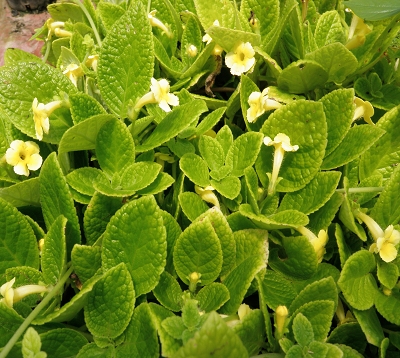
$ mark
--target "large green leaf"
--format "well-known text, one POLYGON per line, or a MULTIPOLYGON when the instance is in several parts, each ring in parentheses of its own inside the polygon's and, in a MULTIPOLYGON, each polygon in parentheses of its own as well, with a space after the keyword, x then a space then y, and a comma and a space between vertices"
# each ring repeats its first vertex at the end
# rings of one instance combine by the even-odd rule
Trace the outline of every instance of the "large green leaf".
POLYGON ((153 196, 146 196, 136 200, 134 200, 125 205, 111 218, 103 237, 103 247, 102 254, 103 268, 108 270, 121 262, 125 263, 132 277, 134 285, 136 296, 149 292, 156 286, 165 267, 167 250, 166 233, 161 213, 153 196))
POLYGON ((366 20, 371 21, 377 21, 385 19, 395 15, 400 12, 400 6, 396 0, 382 0, 378 2, 371 0, 351 0, 346 2, 346 6, 353 10, 356 15, 366 20))
POLYGON ((146 93, 149 92, 150 80, 153 74, 154 57, 151 27, 141 1, 136 1, 120 19, 116 21, 112 28, 105 39, 101 47, 98 68, 98 80, 101 94, 108 106, 114 113, 123 118, 126 117, 128 106, 130 101, 134 102, 146 93))

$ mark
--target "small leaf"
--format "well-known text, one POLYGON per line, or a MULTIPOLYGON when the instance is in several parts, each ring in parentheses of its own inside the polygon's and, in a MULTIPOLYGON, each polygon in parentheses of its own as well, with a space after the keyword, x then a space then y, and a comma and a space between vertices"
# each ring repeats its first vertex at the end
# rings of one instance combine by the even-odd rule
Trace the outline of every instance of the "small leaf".
POLYGON ((399 315, 400 311, 399 307, 400 303, 400 297, 398 293, 394 292, 388 296, 383 293, 378 291, 375 297, 375 306, 378 312, 388 321, 396 325, 400 325, 400 320, 399 315))
POLYGON ((240 180, 237 177, 233 176, 227 176, 219 181, 213 180, 210 181, 211 186, 213 186, 217 192, 218 192, 223 196, 227 198, 232 200, 234 199, 240 194, 241 186, 240 180))
POLYGON ((22 353, 24 358, 35 357, 37 357, 39 352, 41 351, 41 340, 39 335, 36 330, 32 327, 29 327, 25 333, 22 342, 22 353))
POLYGON ((219 20, 219 24, 226 27, 233 28, 235 19, 235 10, 232 4, 223 0, 193 0, 200 21, 204 29, 207 29, 212 26, 212 25, 215 20, 219 20))
POLYGON ((68 220, 65 233, 67 249, 67 257, 70 257, 71 250, 75 244, 79 244, 81 240, 80 228, 76 211, 66 180, 62 172, 55 152, 54 152, 48 156, 43 165, 40 174, 40 194, 43 214, 47 229, 49 229, 59 216, 62 215, 68 220))
POLYGON ((230 295, 230 299, 220 308, 220 312, 224 314, 231 314, 235 313, 238 309, 251 283, 255 276, 261 269, 266 267, 266 263, 261 257, 257 256, 250 256, 233 269, 227 276, 224 281, 224 285, 228 288, 230 295))
POLYGON ((44 239, 44 243, 42 251, 41 267, 44 279, 47 284, 55 285, 61 277, 65 269, 66 257, 66 239, 65 235, 67 219, 60 215, 52 224, 47 234, 44 239))
POLYGON ((242 230, 234 232, 234 237, 236 244, 236 265, 238 265, 242 262, 249 257, 254 256, 260 257, 263 261, 268 262, 268 257, 269 253, 268 248, 268 232, 265 230, 256 229, 256 230, 249 229, 247 230, 242 230))
POLYGON ((214 354, 214 352, 218 352, 218 356, 223 357, 246 357, 248 354, 246 349, 237 335, 230 329, 216 312, 211 312, 201 328, 188 342, 173 355, 174 358, 182 358, 192 356, 209 356, 214 354))
POLYGON ((179 164, 181 169, 188 178, 195 184, 201 187, 207 187, 209 184, 209 174, 208 167, 205 161, 201 157, 196 154, 192 153, 188 153, 183 156, 180 160, 179 164))
POLYGON ((206 312, 217 311, 223 304, 229 300, 230 296, 229 291, 226 286, 218 282, 214 282, 205 286, 198 292, 196 296, 196 300, 198 300, 200 309, 206 312))
POLYGON ((310 322, 302 313, 298 313, 294 319, 293 322, 293 327, 292 327, 294 335, 296 340, 301 346, 305 347, 309 345, 310 343, 314 341, 314 335, 313 328, 310 322))
POLYGON ((95 98, 84 93, 80 93, 69 96, 71 115, 75 125, 87 119, 96 115, 106 114, 107 112, 95 98))
POLYGON ((185 192, 179 194, 179 202, 181 206, 183 213, 188 217, 190 221, 194 221, 198 217, 209 209, 208 205, 201 199, 199 195, 191 192, 185 192))
POLYGON ((208 218, 201 221, 192 223, 179 237, 175 243, 174 254, 174 265, 180 279, 187 284, 189 283, 188 276, 194 272, 201 274, 201 285, 204 286, 214 281, 219 276, 222 265, 222 252, 220 242, 208 218))
POLYGON ((347 260, 343 268, 338 284, 341 289, 346 300, 355 308, 361 310, 367 310, 373 305, 375 296, 377 292, 377 287, 376 282, 370 272, 375 269, 375 264, 376 266, 374 255, 368 251, 363 250, 355 253, 347 260))
POLYGON ((107 181, 107 178, 104 173, 100 170, 95 168, 89 167, 82 167, 84 168, 79 168, 69 173, 66 177, 67 182, 72 188, 81 193, 89 196, 93 196, 96 192, 93 186, 93 182, 100 181, 107 181), (99 177, 103 177, 100 180, 99 177))
POLYGON ((181 310, 182 302, 182 290, 179 285, 175 278, 167 272, 163 272, 160 277, 160 280, 156 287, 153 289, 153 293, 159 302, 165 307, 172 311, 177 312, 181 310))
POLYGON ((382 328, 382 327, 375 309, 373 307, 367 310, 361 310, 353 309, 353 313, 366 337, 368 342, 369 343, 379 348, 381 343, 384 338, 384 334, 382 328))
POLYGON ((140 195, 154 195, 164 191, 165 190, 171 186, 175 181, 173 177, 166 173, 162 172, 160 172, 154 181, 149 185, 142 189, 136 192, 140 195))
POLYGON ((303 59, 292 63, 282 70, 278 78, 278 86, 281 90, 296 94, 306 93, 324 85, 328 79, 328 73, 318 62, 311 60, 307 60, 303 59))
POLYGON ((101 247, 97 246, 75 245, 73 249, 71 254, 71 258, 75 273, 78 277, 79 281, 83 284, 96 274, 97 270, 101 268, 101 247))
POLYGON ((96 140, 96 156, 100 166, 106 175, 111 179, 115 172, 121 174, 129 165, 134 163, 135 159, 135 148, 132 136, 124 123, 116 119, 114 119, 105 123, 99 130, 96 140))
POLYGON ((315 40, 318 46, 321 47, 328 45, 335 42, 339 42, 343 43, 345 41, 345 37, 344 30, 342 26, 341 19, 339 13, 335 10, 324 12, 318 20, 318 22, 315 31, 315 40))
POLYGON ((201 155, 206 162, 208 166, 211 170, 216 170, 224 165, 225 159, 225 155, 222 147, 217 140, 211 137, 206 135, 201 135, 199 142, 199 150, 201 155))
POLYGON ((85 308, 85 321, 89 330, 93 335, 110 339, 115 338, 121 334, 129 324, 133 311, 135 299, 135 293, 131 277, 126 265, 123 262, 106 272, 102 278, 95 284, 93 290, 89 295, 88 302, 85 308))
POLYGON ((123 189, 133 190, 138 191, 143 189, 150 185, 155 181, 159 174, 162 167, 159 163, 151 162, 141 161, 143 162, 134 163, 130 165, 124 170, 122 175, 120 184, 123 189))
POLYGON ((399 275, 399 269, 397 265, 391 262, 388 263, 380 260, 378 261, 377 270, 377 275, 378 279, 386 288, 391 289, 396 285, 399 275))

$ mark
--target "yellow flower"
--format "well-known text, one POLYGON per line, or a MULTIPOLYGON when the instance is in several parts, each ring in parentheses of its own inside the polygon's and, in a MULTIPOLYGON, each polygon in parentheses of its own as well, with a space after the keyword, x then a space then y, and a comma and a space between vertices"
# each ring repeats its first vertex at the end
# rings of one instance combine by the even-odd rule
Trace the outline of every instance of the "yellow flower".
POLYGON ((369 26, 364 23, 363 19, 359 18, 357 15, 353 14, 352 21, 350 26, 348 38, 348 42, 345 44, 346 48, 350 50, 358 47, 364 44, 366 40, 366 35, 372 31, 372 30, 369 26))
POLYGON ((97 55, 92 55, 88 56, 88 57, 85 63, 86 65, 86 66, 90 67, 95 71, 97 71, 97 65, 99 57, 99 55, 95 54, 97 55))
POLYGON ((49 117, 52 112, 56 109, 61 107, 63 101, 54 101, 47 104, 39 103, 38 102, 37 98, 34 98, 32 105, 33 117, 35 125, 36 136, 38 140, 43 140, 43 132, 48 134, 50 125, 49 121, 49 117))
POLYGON ((280 103, 272 99, 268 98, 268 94, 269 88, 267 87, 261 92, 252 92, 249 97, 248 102, 250 106, 247 112, 247 119, 249 123, 255 122, 257 118, 267 111, 281 107, 280 103))
POLYGON ((29 285, 21 286, 17 288, 13 289, 12 287, 15 282, 15 277, 8 282, 7 282, 0 287, 0 294, 4 297, 0 301, 5 303, 8 307, 12 308, 14 303, 18 302, 22 299, 28 295, 38 293, 42 293, 51 290, 45 286, 41 285, 29 285))
POLYGON ((326 252, 325 247, 328 241, 328 236, 326 231, 324 230, 320 230, 317 237, 311 230, 310 230, 303 226, 296 228, 297 232, 298 231, 303 235, 308 238, 314 249, 316 253, 318 261, 318 263, 322 262, 322 260, 326 252))
POLYGON ((51 18, 49 18, 46 22, 48 28, 48 32, 47 39, 49 40, 51 37, 53 33, 58 37, 70 37, 72 36, 72 32, 63 29, 65 26, 65 22, 59 21, 55 21, 51 18))
POLYGON ((198 187, 196 184, 195 187, 195 191, 201 198, 203 200, 212 204, 218 208, 219 209, 220 209, 220 205, 217 197, 213 192, 214 188, 212 186, 208 186, 204 188, 198 187))
POLYGON ((286 306, 282 305, 281 305, 276 308, 275 315, 275 325, 276 329, 275 334, 276 339, 278 340, 283 337, 286 331, 286 327, 287 323, 286 321, 288 316, 288 310, 286 306))
POLYGON ((353 121, 363 117, 365 121, 369 124, 374 125, 374 124, 371 119, 371 118, 374 114, 374 109, 370 102, 366 101, 364 101, 361 99, 357 97, 354 98, 354 103, 356 106, 355 111, 353 117, 353 121))
POLYGON ((198 51, 197 47, 195 45, 191 45, 189 46, 188 46, 187 50, 187 54, 191 57, 193 58, 194 57, 197 55, 198 51))
POLYGON ((155 100, 158 104, 160 108, 169 113, 171 109, 169 105, 174 106, 179 106, 179 98, 175 95, 170 93, 170 85, 166 79, 162 79, 158 81, 151 77, 151 84, 150 88, 155 100))
POLYGON ((230 68, 231 74, 240 76, 242 74, 248 71, 252 68, 255 63, 255 52, 252 46, 249 42, 245 42, 247 43, 242 43, 237 46, 233 51, 228 53, 225 58, 225 62, 228 68, 230 68))
POLYGON ((76 64, 69 64, 63 72, 70 80, 73 83, 76 88, 77 86, 77 82, 78 78, 83 76, 84 74, 83 70, 82 70, 81 66, 80 66, 76 64))
POLYGON ((172 38, 173 36, 173 35, 169 28, 161 21, 155 17, 157 10, 153 10, 148 14, 148 18, 150 23, 152 27, 157 27, 163 31, 167 36, 167 37, 172 38))
POLYGON ((238 313, 239 320, 243 320, 245 316, 249 314, 252 311, 250 307, 246 304, 242 304, 239 306, 238 313))
POLYGON ((273 140, 268 136, 264 138, 264 144, 268 146, 274 146, 275 148, 273 167, 272 174, 266 173, 269 178, 268 194, 271 195, 275 193, 276 186, 279 181, 278 176, 283 159, 285 151, 288 152, 293 152, 299 150, 299 145, 290 145, 290 138, 286 134, 282 133, 278 133, 273 140))
POLYGON ((370 246, 370 251, 375 253, 379 253, 379 254, 383 261, 390 262, 394 260, 397 256, 397 250, 395 246, 400 243, 400 232, 394 229, 393 225, 389 225, 383 233, 383 236, 378 237, 375 243, 370 246))
POLYGON ((10 144, 10 148, 6 152, 6 162, 10 165, 14 166, 14 172, 19 175, 29 176, 29 170, 36 170, 40 168, 42 164, 42 158, 39 154, 39 148, 37 144, 31 141, 25 142, 21 140, 15 140, 10 144))

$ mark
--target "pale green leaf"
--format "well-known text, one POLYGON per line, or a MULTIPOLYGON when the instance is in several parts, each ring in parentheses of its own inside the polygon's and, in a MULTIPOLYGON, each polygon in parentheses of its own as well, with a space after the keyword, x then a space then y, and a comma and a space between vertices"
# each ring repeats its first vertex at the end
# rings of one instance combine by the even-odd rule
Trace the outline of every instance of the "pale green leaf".
POLYGON ((191 192, 184 192, 179 194, 179 202, 183 212, 189 219, 189 220, 193 221, 202 214, 206 212, 209 208, 207 204, 200 198, 200 196, 195 193, 191 192))
POLYGON ((344 30, 342 26, 341 19, 339 13, 335 10, 325 12, 318 20, 318 22, 315 31, 315 40, 318 46, 321 47, 328 45, 335 42, 339 42, 343 43, 345 40, 345 35, 344 30))
POLYGON ((294 319, 293 322, 293 328, 292 326, 294 336, 296 340, 300 345, 304 347, 309 345, 310 343, 314 341, 314 335, 313 328, 310 322, 302 313, 298 313, 294 319))
POLYGON ((219 309, 223 304, 229 300, 230 296, 229 291, 226 286, 218 282, 214 282, 205 286, 198 292, 196 296, 196 300, 198 300, 200 309, 206 312, 210 312, 219 309))
POLYGON ((204 159, 196 154, 192 153, 188 153, 183 156, 180 160, 179 165, 184 174, 195 184, 201 187, 207 187, 209 184, 209 172, 208 167, 204 159))
POLYGON ((27 206, 40 206, 39 178, 32 178, 10 186, 6 187, 0 189, 0 197, 16 207, 27 206))
POLYGON ((182 302, 182 290, 179 285, 177 281, 172 275, 167 272, 163 272, 160 277, 160 280, 156 287, 153 290, 153 294, 162 305, 172 311, 176 312, 181 310, 182 302))
POLYGON ((101 267, 101 247, 97 246, 92 246, 80 245, 76 244, 74 247, 71 254, 71 258, 74 269, 74 271, 78 277, 79 281, 83 284, 96 274, 96 273, 101 267))

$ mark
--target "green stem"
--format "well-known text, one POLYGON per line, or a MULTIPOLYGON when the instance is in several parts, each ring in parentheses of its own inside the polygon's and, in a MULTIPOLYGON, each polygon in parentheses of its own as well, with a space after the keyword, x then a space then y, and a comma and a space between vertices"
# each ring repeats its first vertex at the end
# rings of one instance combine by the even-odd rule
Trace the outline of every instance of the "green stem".
POLYGON ((91 16, 83 4, 78 0, 71 0, 80 7, 84 13, 88 20, 92 28, 98 44, 100 46, 102 45, 102 41, 101 40, 98 32, 93 20, 91 16))
POLYGON ((46 51, 44 56, 42 60, 44 64, 45 63, 46 63, 50 52, 51 46, 50 40, 49 42, 47 39, 46 43, 47 47, 46 45, 46 51))
POLYGON ((28 316, 14 334, 8 342, 4 347, 0 353, 0 358, 5 358, 11 350, 14 345, 29 326, 31 323, 46 306, 50 301, 53 297, 57 295, 73 271, 73 266, 71 266, 56 285, 44 298, 28 316))
MULTIPOLYGON (((358 193, 375 192, 379 192, 383 191, 384 187, 361 187, 359 188, 350 188, 348 189, 348 193, 358 193)), ((340 193, 344 193, 346 192, 345 189, 336 189, 336 192, 340 193)))

